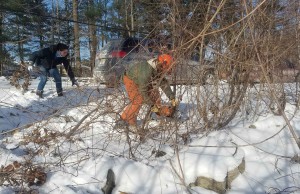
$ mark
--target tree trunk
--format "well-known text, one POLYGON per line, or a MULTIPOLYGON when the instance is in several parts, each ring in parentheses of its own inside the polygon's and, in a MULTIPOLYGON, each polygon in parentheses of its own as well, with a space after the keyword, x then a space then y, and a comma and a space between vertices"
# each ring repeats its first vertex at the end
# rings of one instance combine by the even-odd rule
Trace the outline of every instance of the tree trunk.
MULTIPOLYGON (((4 59, 3 61, 4 55, 4 51, 3 46, 4 40, 3 43, 1 39, 0 46, 0 68, 1 74, 0 74, 2 77, 3 73, 3 65, 4 59)), ((4 28, 3 24, 3 21, 4 17, 2 12, 0 12, 0 37, 3 37, 3 26, 4 28)))
MULTIPOLYGON (((98 40, 97 42, 96 29, 96 24, 95 17, 91 17, 93 18, 89 18, 89 27, 88 25, 89 33, 89 38, 90 56, 90 62, 91 72, 93 72, 95 65, 95 60, 97 48, 98 40)), ((95 5, 94 4, 93 0, 89 0, 88 3, 89 3, 89 7, 91 8, 95 5)))
POLYGON ((131 19, 131 31, 133 31, 129 33, 132 35, 134 28, 134 16, 133 11, 134 13, 133 6, 133 1, 131 0, 131 15, 130 13, 131 19))
MULTIPOLYGON (((70 21, 66 22, 67 26, 67 37, 65 41, 66 41, 67 45, 71 45, 71 41, 72 33, 70 22, 68 22, 70 21)), ((69 0, 64 0, 65 7, 64 10, 65 13, 67 18, 69 18, 71 15, 72 14, 70 8, 69 10, 68 2, 69 4, 69 0)))
POLYGON ((18 52, 20 60, 20 61, 24 61, 24 57, 23 46, 22 34, 21 34, 22 32, 21 31, 23 30, 19 29, 23 27, 18 24, 17 31, 18 47, 18 52))
POLYGON ((127 0, 125 0, 124 4, 125 10, 125 25, 127 29, 127 33, 129 36, 133 36, 134 24, 133 3, 133 2, 134 1, 130 0, 130 2, 127 2, 127 0), (128 13, 128 8, 130 11, 130 13, 128 13), (129 8, 130 5, 130 10, 129 8))
MULTIPOLYGON (((298 22, 297 29, 299 30, 296 30, 296 40, 298 44, 297 43, 298 55, 298 64, 300 64, 300 38, 299 34, 300 26, 300 18, 299 11, 296 12, 297 24, 298 22)), ((300 1, 298 1, 297 8, 298 11, 300 8, 300 1)))
POLYGON ((81 69, 80 52, 79 34, 79 25, 77 21, 78 21, 78 4, 77 0, 73 0, 73 11, 74 29, 74 46, 75 62, 76 72, 79 74, 76 76, 80 76, 81 74, 81 69))
MULTIPOLYGON (((54 36, 55 32, 54 33, 55 29, 55 20, 51 20, 51 44, 55 44, 54 40, 54 36)), ((52 17, 55 17, 54 9, 55 11, 54 4, 54 0, 52 0, 52 17)))

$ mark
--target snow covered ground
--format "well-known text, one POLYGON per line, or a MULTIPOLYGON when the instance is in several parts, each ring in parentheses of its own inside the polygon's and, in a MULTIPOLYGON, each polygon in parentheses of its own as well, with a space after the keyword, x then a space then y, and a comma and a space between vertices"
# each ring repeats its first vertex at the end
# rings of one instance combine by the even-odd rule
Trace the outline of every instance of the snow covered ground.
MULTIPOLYGON (((21 165, 26 161, 31 161, 34 165, 43 167, 47 175, 46 182, 40 186, 30 186, 40 193, 86 194, 95 193, 103 193, 101 189, 105 185, 108 169, 112 169, 115 175, 116 186, 112 193, 157 194, 192 193, 211 194, 216 192, 193 185, 198 177, 203 176, 222 182, 230 170, 234 169, 244 161, 245 169, 232 182, 226 193, 232 194, 247 193, 300 193, 300 162, 298 156, 300 152, 288 129, 286 122, 282 117, 271 114, 258 115, 255 120, 247 120, 243 118, 236 118, 232 121, 245 120, 241 122, 233 122, 225 128, 205 135, 199 134, 192 135, 188 144, 178 144, 170 132, 161 132, 143 142, 139 141, 136 135, 113 130, 113 125, 121 109, 115 109, 120 103, 126 103, 122 90, 107 89, 103 86, 97 87, 91 83, 80 83, 86 86, 79 89, 73 88, 67 78, 63 83, 65 94, 62 98, 56 96, 54 82, 48 81, 45 90, 45 98, 39 99, 34 93, 39 79, 33 80, 28 92, 24 94, 12 87, 4 77, 0 77, 0 165, 6 166, 17 160, 21 165), (64 136, 74 130, 70 139, 64 136)), ((288 103, 285 110, 291 125, 300 136, 300 113, 296 111, 296 106, 288 103)), ((9 194, 15 192, 17 187, 10 187, 6 181, 6 186, 0 186, 0 193, 9 194)))

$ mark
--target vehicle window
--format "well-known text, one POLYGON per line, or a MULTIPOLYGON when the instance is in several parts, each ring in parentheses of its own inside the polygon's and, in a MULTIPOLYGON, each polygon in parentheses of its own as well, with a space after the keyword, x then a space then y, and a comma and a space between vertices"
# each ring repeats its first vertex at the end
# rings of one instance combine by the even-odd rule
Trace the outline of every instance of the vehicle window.
POLYGON ((137 39, 129 38, 125 40, 122 47, 122 51, 125 51, 126 53, 133 52, 138 52, 139 47, 138 49, 139 40, 137 39))
POLYGON ((107 42, 106 46, 105 44, 101 49, 100 47, 100 52, 105 53, 109 52, 109 48, 111 47, 112 42, 107 42))
POLYGON ((121 40, 113 40, 115 41, 111 41, 111 46, 110 44, 109 52, 116 51, 120 49, 121 40))
POLYGON ((108 41, 107 44, 105 44, 101 49, 100 47, 100 52, 103 53, 109 53, 115 50, 119 50, 120 45, 119 47, 120 43, 121 45, 121 40, 110 40, 112 41, 108 41))

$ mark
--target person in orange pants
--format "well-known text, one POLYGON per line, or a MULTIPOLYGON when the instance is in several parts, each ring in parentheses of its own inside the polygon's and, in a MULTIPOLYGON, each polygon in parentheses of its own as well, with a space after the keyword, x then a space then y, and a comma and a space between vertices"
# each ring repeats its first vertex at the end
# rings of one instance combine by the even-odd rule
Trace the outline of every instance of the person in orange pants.
POLYGON ((129 76, 124 75, 123 80, 128 96, 130 100, 130 104, 125 107, 125 109, 121 115, 121 119, 128 122, 129 125, 135 125, 136 123, 136 119, 138 115, 138 113, 143 103, 143 99, 144 100, 142 95, 138 90, 138 85, 134 83, 135 82, 128 77, 129 76))
POLYGON ((171 116, 173 112, 173 107, 167 106, 162 106, 159 91, 159 86, 171 101, 173 106, 177 105, 177 101, 175 98, 174 92, 172 91, 168 82, 163 76, 171 71, 172 63, 172 57, 166 54, 162 54, 156 59, 152 59, 148 61, 143 61, 139 63, 134 63, 129 65, 123 77, 123 80, 130 102, 125 108, 121 115, 121 118, 116 125, 128 125, 135 126, 138 114, 141 106, 145 103, 153 107, 150 109, 157 114, 161 116, 171 116))

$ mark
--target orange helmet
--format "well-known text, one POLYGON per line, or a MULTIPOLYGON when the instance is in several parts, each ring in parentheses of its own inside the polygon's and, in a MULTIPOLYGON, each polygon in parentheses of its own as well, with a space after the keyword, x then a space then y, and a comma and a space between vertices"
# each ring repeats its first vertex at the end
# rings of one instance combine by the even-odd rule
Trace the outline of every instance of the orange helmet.
POLYGON ((161 54, 163 55, 159 55, 158 58, 158 62, 162 64, 163 64, 163 68, 165 69, 169 69, 171 65, 172 61, 173 60, 171 56, 167 54, 161 54))

